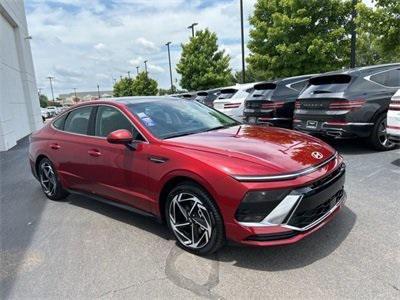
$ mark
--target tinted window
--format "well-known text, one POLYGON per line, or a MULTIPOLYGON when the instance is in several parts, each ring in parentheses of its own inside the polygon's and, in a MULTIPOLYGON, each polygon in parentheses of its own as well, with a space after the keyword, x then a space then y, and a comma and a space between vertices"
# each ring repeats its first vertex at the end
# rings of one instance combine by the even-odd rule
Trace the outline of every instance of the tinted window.
POLYGON ((64 115, 58 118, 53 122, 53 126, 58 129, 61 130, 65 129, 64 128, 64 125, 67 115, 68 114, 64 114, 64 115))
POLYGON ((76 109, 70 112, 67 117, 65 122, 64 129, 66 131, 74 133, 83 134, 87 134, 88 130, 90 115, 91 115, 92 107, 88 106, 89 107, 84 107, 76 109))
POLYGON ((254 100, 261 100, 270 99, 272 96, 276 87, 276 84, 274 83, 262 83, 254 86, 254 88, 250 95, 246 98, 249 100, 251 99, 254 100))
POLYGON ((310 83, 306 90, 307 93, 312 94, 318 94, 331 93, 344 92, 348 87, 351 80, 351 76, 347 75, 343 75, 329 75, 311 78, 309 82, 310 83))
POLYGON ((138 132, 132 124, 127 118, 126 116, 121 113, 118 109, 108 106, 99 106, 97 113, 96 119, 95 134, 96 136, 105 137, 110 133, 116 130, 125 129, 132 133, 133 138, 136 140, 143 140, 138 132))
POLYGON ((371 76, 370 79, 375 82, 385 86, 392 87, 400 87, 400 69, 393 69, 395 70, 391 70, 384 72, 379 73, 371 76))
POLYGON ((129 104, 128 107, 132 113, 134 113, 139 121, 155 136, 162 139, 197 133, 212 130, 218 128, 234 126, 238 124, 238 122, 219 112, 201 104, 196 101, 184 100, 178 100, 168 99, 168 101, 163 100, 147 102, 140 102, 129 104))
POLYGON ((290 87, 293 89, 298 90, 296 91, 301 92, 308 82, 308 80, 302 80, 304 81, 297 82, 290 84, 290 87))

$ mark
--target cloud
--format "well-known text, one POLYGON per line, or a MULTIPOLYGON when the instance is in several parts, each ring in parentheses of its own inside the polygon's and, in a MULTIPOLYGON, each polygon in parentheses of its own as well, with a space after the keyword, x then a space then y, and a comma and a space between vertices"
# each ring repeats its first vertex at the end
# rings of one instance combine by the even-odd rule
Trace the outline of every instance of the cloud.
POLYGON ((137 52, 152 53, 157 52, 159 49, 159 47, 158 47, 152 42, 143 37, 138 37, 135 42, 136 50, 137 52))
POLYGON ((93 47, 97 50, 101 50, 106 49, 106 45, 102 43, 98 43, 93 47))
MULTIPOLYGON (((136 66, 140 66, 140 70, 144 69, 143 61, 148 60, 149 75, 158 81, 160 87, 169 87, 169 69, 167 51, 164 43, 171 41, 171 57, 174 81, 179 77, 174 68, 179 59, 181 51, 180 44, 188 41, 191 32, 186 27, 193 22, 199 22, 197 29, 209 28, 218 34, 219 43, 232 57, 231 65, 233 69, 240 69, 240 26, 239 1, 233 0, 216 1, 190 0, 115 0, 111 1, 95 0, 88 1, 78 0, 30 0, 25 2, 29 32, 33 37, 31 44, 38 86, 46 93, 50 93, 47 76, 50 72, 56 77, 55 94, 72 91, 75 86, 78 90, 94 90, 98 84, 105 89, 111 89, 113 82, 112 78, 117 78, 121 75, 126 76, 126 72, 136 73, 136 66)), ((245 20, 247 20, 256 0, 245 0, 244 4, 245 20)), ((248 25, 246 21, 246 40, 248 37, 248 25)))

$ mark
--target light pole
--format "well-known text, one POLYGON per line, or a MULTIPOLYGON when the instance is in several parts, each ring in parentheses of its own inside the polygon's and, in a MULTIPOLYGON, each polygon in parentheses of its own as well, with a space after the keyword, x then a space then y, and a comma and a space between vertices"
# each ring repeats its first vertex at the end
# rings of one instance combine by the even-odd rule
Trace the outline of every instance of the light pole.
POLYGON ((195 36, 194 27, 198 25, 198 23, 192 23, 191 25, 186 28, 191 29, 192 33, 192 37, 194 37, 195 36))
POLYGON ((170 75, 171 91, 172 94, 173 92, 173 87, 172 70, 171 63, 170 50, 170 46, 171 42, 167 42, 165 45, 167 46, 168 52, 169 67, 170 75))
POLYGON ((136 66, 137 74, 138 76, 139 74, 139 66, 136 66))
POLYGON ((243 11, 243 0, 240 0, 240 7, 241 25, 241 42, 242 60, 242 83, 245 83, 245 62, 244 37, 243 11))
POLYGON ((148 75, 147 64, 148 60, 145 60, 144 62, 146 77, 148 75))
POLYGON ((100 101, 100 95, 99 84, 97 84, 98 98, 100 101))
POLYGON ((47 78, 48 80, 49 78, 51 91, 52 95, 52 100, 54 103, 54 94, 52 81, 55 79, 53 76, 48 76, 47 78))
POLYGON ((131 78, 130 75, 130 71, 127 71, 128 76, 129 80, 131 78))

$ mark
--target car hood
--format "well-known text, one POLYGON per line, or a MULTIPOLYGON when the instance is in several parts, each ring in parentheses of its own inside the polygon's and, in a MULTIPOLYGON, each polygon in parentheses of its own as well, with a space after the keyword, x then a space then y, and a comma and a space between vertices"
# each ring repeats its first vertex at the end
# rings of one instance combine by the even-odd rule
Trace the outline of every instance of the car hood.
POLYGON ((222 170, 227 173, 237 175, 272 175, 285 174, 299 171, 320 164, 331 157, 336 151, 331 147, 325 143, 315 138, 302 133, 284 129, 269 127, 242 125, 224 129, 189 135, 166 140, 170 146, 181 149, 182 153, 197 157, 200 160, 222 170))

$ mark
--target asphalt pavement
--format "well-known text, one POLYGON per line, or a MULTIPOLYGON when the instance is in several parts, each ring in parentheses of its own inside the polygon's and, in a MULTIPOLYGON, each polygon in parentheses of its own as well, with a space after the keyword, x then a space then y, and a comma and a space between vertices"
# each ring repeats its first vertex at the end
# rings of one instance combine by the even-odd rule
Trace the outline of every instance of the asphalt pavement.
POLYGON ((195 299, 199 298, 226 299, 262 298, 273 299, 299 298, 304 299, 336 299, 341 298, 364 299, 400 299, 400 149, 387 152, 373 152, 358 141, 336 141, 332 144, 342 153, 347 164, 346 187, 348 197, 346 206, 332 221, 319 231, 294 245, 268 248, 251 248, 228 245, 211 257, 205 258, 194 256, 178 248, 166 228, 150 219, 80 196, 69 196, 65 202, 52 202, 42 194, 39 184, 30 173, 27 157, 27 140, 9 151, 0 153, 0 243, 0 299, 107 299, 158 298, 195 299))

